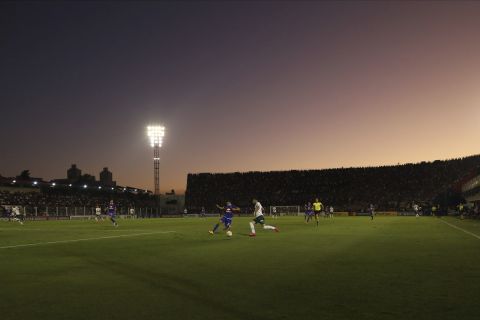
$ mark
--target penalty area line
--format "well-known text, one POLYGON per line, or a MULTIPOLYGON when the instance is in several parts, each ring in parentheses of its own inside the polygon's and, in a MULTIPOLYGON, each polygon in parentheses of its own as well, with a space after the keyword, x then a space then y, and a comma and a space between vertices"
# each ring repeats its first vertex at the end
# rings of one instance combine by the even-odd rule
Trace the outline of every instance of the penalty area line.
POLYGON ((129 237, 134 237, 150 235, 175 233, 177 231, 160 231, 158 232, 139 233, 133 234, 129 234, 117 235, 97 237, 66 240, 53 241, 33 243, 14 245, 4 246, 0 247, 0 249, 7 249, 23 247, 27 247, 47 245, 53 244, 72 243, 76 242, 89 241, 120 238, 129 237))
POLYGON ((451 227, 463 232, 474 237, 478 239, 480 239, 480 236, 476 234, 462 228, 448 222, 443 220, 444 219, 440 219, 440 221, 450 226, 451 227))

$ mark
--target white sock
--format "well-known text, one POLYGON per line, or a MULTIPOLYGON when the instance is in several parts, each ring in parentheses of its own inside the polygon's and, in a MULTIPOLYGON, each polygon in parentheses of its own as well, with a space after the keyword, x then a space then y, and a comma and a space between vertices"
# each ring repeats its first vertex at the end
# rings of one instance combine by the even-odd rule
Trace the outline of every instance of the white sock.
POLYGON ((251 233, 255 234, 255 230, 254 223, 252 222, 248 223, 250 224, 251 232, 251 233))
POLYGON ((264 225, 263 228, 267 230, 273 230, 276 228, 274 226, 266 225, 264 225))

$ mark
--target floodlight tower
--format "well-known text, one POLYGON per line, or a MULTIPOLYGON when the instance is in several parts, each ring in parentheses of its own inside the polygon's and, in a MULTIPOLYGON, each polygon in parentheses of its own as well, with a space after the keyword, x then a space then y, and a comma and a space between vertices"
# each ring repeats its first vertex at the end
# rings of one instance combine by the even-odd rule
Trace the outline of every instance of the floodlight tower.
POLYGON ((165 126, 160 126, 154 125, 156 126, 147 126, 147 135, 149 138, 151 147, 153 148, 154 154, 154 195, 160 195, 159 180, 159 169, 160 155, 160 151, 165 133, 165 126))

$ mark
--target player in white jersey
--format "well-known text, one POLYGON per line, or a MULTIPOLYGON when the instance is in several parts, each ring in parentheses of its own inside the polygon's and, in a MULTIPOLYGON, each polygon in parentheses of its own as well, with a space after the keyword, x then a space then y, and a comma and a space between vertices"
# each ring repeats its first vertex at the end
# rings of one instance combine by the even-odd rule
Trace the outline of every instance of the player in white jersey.
POLYGON ((333 206, 329 206, 331 207, 328 207, 328 214, 329 218, 333 218, 334 210, 333 206))
POLYGON ((25 224, 23 222, 23 215, 22 215, 18 206, 14 206, 12 209, 11 218, 12 216, 12 221, 16 221, 20 223, 21 225, 25 224))
POLYGON ((97 203, 95 210, 95 221, 98 222, 100 220, 104 220, 102 216, 102 211, 99 205, 97 203))
POLYGON ((253 200, 253 204, 255 205, 254 214, 254 219, 248 224, 250 224, 251 232, 249 236, 252 237, 256 237, 255 224, 261 224, 265 230, 274 230, 275 232, 279 232, 278 228, 268 225, 265 224, 265 218, 263 214, 263 208, 261 204, 258 200, 254 199, 253 200))
POLYGON ((135 210, 134 208, 130 208, 129 211, 130 218, 135 219, 136 217, 135 210))
POLYGON ((420 217, 419 213, 420 209, 419 205, 415 204, 414 203, 413 207, 415 214, 415 215, 418 219, 419 215, 420 217))
POLYGON ((277 209, 275 205, 273 208, 272 206, 272 210, 271 215, 273 219, 276 219, 277 217, 277 209))

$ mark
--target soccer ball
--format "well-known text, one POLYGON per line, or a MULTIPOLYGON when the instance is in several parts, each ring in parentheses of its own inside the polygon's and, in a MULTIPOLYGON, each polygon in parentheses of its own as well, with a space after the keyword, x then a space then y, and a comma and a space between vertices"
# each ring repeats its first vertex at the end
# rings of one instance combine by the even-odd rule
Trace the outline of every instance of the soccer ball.
POLYGON ((227 236, 230 237, 233 235, 232 231, 228 230, 226 233, 227 236))

